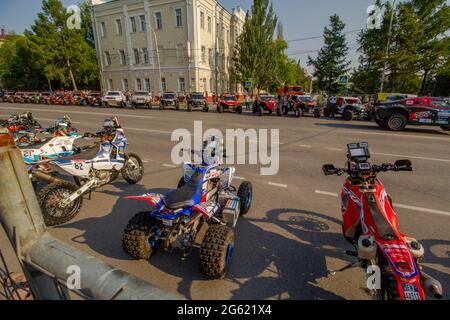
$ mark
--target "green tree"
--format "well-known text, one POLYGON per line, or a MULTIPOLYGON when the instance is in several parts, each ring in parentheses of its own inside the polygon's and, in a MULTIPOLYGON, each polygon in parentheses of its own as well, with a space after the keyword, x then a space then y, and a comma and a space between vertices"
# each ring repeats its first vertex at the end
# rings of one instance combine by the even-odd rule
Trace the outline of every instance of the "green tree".
POLYGON ((324 37, 324 45, 320 50, 316 59, 308 57, 308 65, 315 67, 313 75, 317 79, 316 84, 320 90, 325 90, 331 93, 336 93, 342 90, 342 86, 337 83, 338 76, 347 72, 350 64, 347 60, 347 57, 349 49, 347 43, 345 34, 343 32, 345 25, 337 14, 330 17, 330 27, 325 27, 323 35, 324 37))
MULTIPOLYGON (((31 28, 31 31, 26 30, 25 34, 30 42, 30 48, 34 58, 40 65, 44 66, 44 74, 47 79, 61 84, 66 87, 70 86, 75 90, 79 89, 77 83, 82 87, 98 86, 98 68, 96 58, 95 50, 86 40, 87 36, 90 31, 86 23, 81 30, 73 30, 69 29, 67 22, 70 15, 59 0, 43 0, 42 13, 39 13, 37 18, 31 28)), ((88 17, 85 10, 84 18, 88 17)))
POLYGON ((42 68, 33 58, 29 47, 30 43, 26 37, 15 35, 13 34, 8 36, 6 41, 0 48, 0 76, 5 87, 14 90, 21 90, 32 89, 38 90, 43 88, 46 84, 45 78, 42 75, 42 68))
POLYGON ((264 89, 268 89, 274 86, 278 83, 278 66, 279 49, 274 40, 274 35, 278 20, 277 16, 274 13, 272 5, 268 0, 254 0, 251 10, 251 14, 248 12, 243 31, 239 38, 233 60, 232 74, 235 82, 243 83, 248 79, 252 79, 257 90, 264 89))

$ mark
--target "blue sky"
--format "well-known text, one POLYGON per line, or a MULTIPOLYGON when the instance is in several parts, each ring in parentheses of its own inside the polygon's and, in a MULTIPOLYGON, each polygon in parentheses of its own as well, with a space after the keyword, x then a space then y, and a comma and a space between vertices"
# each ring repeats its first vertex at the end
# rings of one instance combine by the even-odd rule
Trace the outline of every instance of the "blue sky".
MULTIPOLYGON (((273 0, 274 7, 276 12, 284 26, 284 31, 286 40, 297 39, 319 36, 322 34, 324 26, 328 24, 329 15, 339 14, 346 24, 346 30, 350 30, 360 29, 365 27, 367 18, 366 11, 367 7, 375 2, 375 0, 273 0)), ((0 26, 5 26, 7 30, 12 30, 17 33, 21 33, 31 25, 41 7, 41 0, 0 0, 0 26)), ((315 51, 321 48, 322 43, 322 39, 314 39, 310 40, 289 42, 288 54, 293 58, 302 60, 302 65, 306 64, 308 53, 312 56, 316 55, 315 51)), ((347 34, 348 43, 351 50, 348 58, 353 61, 353 66, 357 64, 356 41, 357 32, 347 34)), ((229 9, 239 5, 248 10, 253 2, 252 0, 221 0, 222 4, 229 9)), ((79 0, 63 0, 64 5, 76 4, 79 0)))

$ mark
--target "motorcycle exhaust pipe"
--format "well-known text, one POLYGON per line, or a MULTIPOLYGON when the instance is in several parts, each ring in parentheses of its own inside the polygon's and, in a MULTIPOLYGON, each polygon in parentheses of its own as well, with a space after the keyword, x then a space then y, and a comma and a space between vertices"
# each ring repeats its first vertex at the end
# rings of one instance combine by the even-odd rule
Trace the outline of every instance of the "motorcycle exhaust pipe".
POLYGON ((427 295, 436 299, 442 299, 443 295, 443 291, 441 283, 427 274, 423 272, 422 271, 422 276, 423 286, 427 295))
POLYGON ((39 180, 44 181, 50 184, 57 183, 64 183, 65 181, 52 175, 39 171, 34 171, 33 174, 33 178, 39 180))

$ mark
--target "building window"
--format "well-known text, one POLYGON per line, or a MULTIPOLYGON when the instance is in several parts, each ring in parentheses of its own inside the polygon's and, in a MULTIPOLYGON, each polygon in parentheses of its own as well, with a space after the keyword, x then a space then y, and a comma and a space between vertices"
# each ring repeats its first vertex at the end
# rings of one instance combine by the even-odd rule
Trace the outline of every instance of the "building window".
POLYGON ((111 64, 111 56, 109 51, 105 51, 105 64, 106 66, 110 66, 111 64))
POLYGON ((156 28, 157 30, 161 30, 163 27, 162 16, 161 12, 156 12, 155 14, 156 24, 156 28))
POLYGON ((122 79, 122 83, 123 91, 127 91, 129 90, 129 86, 128 79, 122 79))
POLYGON ((113 80, 112 79, 108 79, 108 89, 109 91, 113 90, 113 80))
POLYGON ((210 48, 209 51, 209 58, 208 56, 209 60, 209 62, 212 66, 214 60, 213 59, 213 49, 210 48))
POLYGON ((145 80, 145 91, 149 92, 151 91, 150 84, 150 80, 151 79, 147 78, 145 80))
POLYGON ((175 10, 176 16, 176 25, 177 27, 181 27, 183 24, 182 13, 182 9, 177 9, 175 10))
POLYGON ((101 38, 102 37, 104 38, 107 37, 107 33, 106 24, 105 22, 101 22, 100 25, 101 38))
POLYGON ((145 15, 141 15, 140 18, 141 27, 141 31, 144 32, 146 31, 146 19, 145 15))
POLYGON ((130 19, 131 25, 131 32, 133 33, 137 32, 136 22, 136 18, 135 17, 131 17, 130 19))
POLYGON ((141 79, 136 79, 136 90, 138 91, 142 91, 142 83, 141 79))
POLYGON ((179 78, 179 92, 185 92, 185 78, 179 78))
POLYGON ((204 12, 200 12, 200 25, 203 30, 205 27, 205 16, 204 12))
POLYGON ((116 35, 120 36, 121 34, 122 36, 122 24, 121 19, 116 19, 116 35))
POLYGON ((207 22, 207 28, 208 32, 210 32, 211 34, 212 28, 212 18, 209 16, 208 15, 207 22))
POLYGON ((206 49, 203 45, 201 48, 201 59, 202 63, 206 63, 206 49))
POLYGON ((133 64, 138 65, 140 62, 139 50, 137 49, 133 49, 134 55, 134 61, 135 63, 133 64))
POLYGON ((167 92, 167 86, 166 79, 164 78, 161 79, 163 93, 167 92))
POLYGON ((144 64, 149 64, 149 56, 148 49, 146 48, 142 48, 144 60, 144 64))
POLYGON ((126 63, 126 57, 125 52, 124 50, 120 50, 119 52, 120 58, 120 63, 121 65, 125 65, 126 63))

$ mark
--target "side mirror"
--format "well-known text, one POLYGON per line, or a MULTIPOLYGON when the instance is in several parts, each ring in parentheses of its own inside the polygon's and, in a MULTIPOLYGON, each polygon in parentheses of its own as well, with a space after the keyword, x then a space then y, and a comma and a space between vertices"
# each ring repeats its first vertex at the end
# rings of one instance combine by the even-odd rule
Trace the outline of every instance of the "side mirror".
POLYGON ((323 165, 322 169, 324 174, 326 175, 324 176, 328 176, 331 175, 336 174, 337 170, 334 165, 328 164, 324 165, 323 165))
POLYGON ((400 172, 401 171, 412 171, 412 164, 410 160, 397 160, 394 164, 400 172))

